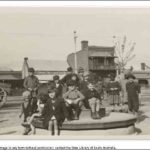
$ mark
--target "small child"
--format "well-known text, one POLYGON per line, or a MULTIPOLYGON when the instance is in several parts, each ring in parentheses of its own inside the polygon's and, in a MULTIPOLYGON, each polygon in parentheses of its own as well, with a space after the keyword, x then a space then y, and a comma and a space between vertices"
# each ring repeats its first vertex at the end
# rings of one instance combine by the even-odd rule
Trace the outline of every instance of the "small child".
POLYGON ((68 115, 65 104, 63 99, 60 99, 60 97, 56 97, 56 89, 54 88, 53 88, 49 89, 49 90, 47 102, 44 108, 42 115, 44 116, 45 120, 45 125, 48 129, 49 130, 51 131, 51 135, 60 135, 60 128, 62 125, 62 124, 67 117, 68 119, 68 115))
POLYGON ((51 83, 53 87, 54 86, 56 89, 56 96, 58 97, 62 97, 63 89, 63 87, 61 83, 60 84, 60 79, 58 75, 54 75, 56 76, 53 76, 53 82, 51 83))
POLYGON ((134 81, 135 80, 135 76, 131 74, 130 73, 127 77, 128 81, 126 84, 126 88, 128 99, 128 103, 129 111, 133 113, 134 115, 138 116, 139 104, 139 98, 140 88, 139 84, 134 81))
POLYGON ((29 91, 25 91, 24 93, 23 91, 23 96, 22 94, 24 102, 22 103, 21 108, 21 114, 18 116, 21 118, 23 114, 24 116, 24 121, 22 122, 26 122, 28 117, 31 116, 31 96, 29 91))
POLYGON ((115 111, 117 107, 118 106, 119 106, 121 102, 120 98, 121 86, 119 82, 115 80, 115 74, 110 74, 110 80, 107 85, 107 92, 109 96, 109 100, 111 105, 113 105, 113 110, 111 111, 115 111))
POLYGON ((104 97, 104 86, 102 78, 99 76, 98 79, 97 83, 95 84, 95 88, 101 97, 102 100, 104 97))
POLYGON ((89 105, 91 109, 91 117, 94 119, 100 119, 99 111, 100 109, 101 98, 99 97, 101 97, 95 88, 93 83, 89 83, 88 86, 87 94, 86 94, 89 104, 89 105))
POLYGON ((77 90, 76 83, 74 81, 70 80, 68 83, 68 90, 64 95, 63 97, 66 103, 66 105, 68 109, 68 110, 70 114, 73 110, 74 114, 72 115, 71 113, 70 120, 75 119, 73 120, 78 120, 79 118, 79 114, 81 110, 81 108, 83 104, 83 102, 81 101, 83 101, 85 97, 84 96, 81 92, 77 90))
MULTIPOLYGON (((35 113, 33 113, 29 120, 26 122, 22 123, 23 126, 31 129, 32 131, 34 128, 32 124, 33 121, 35 117, 41 117, 42 115, 43 110, 47 99, 45 94, 41 94, 40 93, 39 98, 37 102, 37 107, 38 105, 37 112, 35 113)), ((27 132, 26 134, 28 134, 27 132)))
POLYGON ((76 74, 72 74, 71 79, 71 80, 75 82, 77 89, 79 86, 79 78, 76 74))

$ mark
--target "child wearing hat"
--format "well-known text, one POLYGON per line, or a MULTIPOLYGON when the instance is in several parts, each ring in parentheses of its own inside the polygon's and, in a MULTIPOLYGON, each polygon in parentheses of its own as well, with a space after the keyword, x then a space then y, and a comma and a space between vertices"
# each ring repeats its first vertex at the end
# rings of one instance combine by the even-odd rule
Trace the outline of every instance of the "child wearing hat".
POLYGON ((51 87, 49 90, 48 94, 48 98, 42 114, 42 115, 45 119, 44 124, 47 129, 48 127, 48 129, 51 133, 51 135, 59 135, 60 133, 60 129, 62 125, 62 124, 66 119, 67 117, 68 119, 68 114, 66 108, 64 100, 59 97, 56 97, 56 91, 55 87, 51 87))
POLYGON ((28 70, 29 74, 30 75, 26 77, 23 84, 24 88, 30 92, 32 97, 32 113, 34 113, 37 109, 37 104, 36 106, 37 100, 37 94, 39 86, 39 80, 38 79, 34 74, 35 71, 34 68, 29 68, 28 70))
POLYGON ((88 88, 88 83, 84 74, 84 68, 80 67, 79 66, 78 72, 79 82, 78 89, 85 97, 84 101, 83 101, 85 108, 89 108, 89 106, 88 102, 86 98, 86 92, 88 88))
POLYGON ((140 87, 138 83, 133 80, 135 80, 135 76, 131 74, 130 73, 127 77, 128 81, 126 84, 126 88, 128 100, 128 105, 130 113, 131 112, 137 116, 138 115, 139 105, 139 99, 140 87))
POLYGON ((95 88, 94 84, 91 82, 88 84, 88 90, 87 91, 86 98, 88 99, 89 105, 91 109, 91 115, 92 119, 100 119, 99 111, 100 109, 101 100, 101 96, 97 91, 95 88))
MULTIPOLYGON (((67 70, 67 74, 61 79, 61 83, 64 85, 67 84, 68 81, 72 80, 72 76, 76 76, 78 82, 78 79, 79 81, 77 74, 74 74, 73 71, 72 67, 68 67, 67 70)), ((76 79, 75 78, 75 80, 76 80, 76 79)))
POLYGON ((49 86, 54 86, 56 90, 56 96, 58 97, 62 97, 63 89, 63 87, 61 83, 60 84, 60 79, 58 75, 54 75, 53 78, 53 82, 49 84, 51 85, 49 86))
POLYGON ((70 80, 67 84, 68 86, 68 90, 63 96, 64 99, 67 107, 70 114, 70 118, 72 121, 72 117, 74 117, 73 119, 77 120, 79 119, 79 115, 81 108, 83 104, 82 101, 83 101, 85 97, 84 96, 81 92, 77 90, 76 83, 74 81, 70 80), (73 112, 73 115, 70 113, 73 112))
POLYGON ((79 88, 79 78, 78 77, 74 72, 71 77, 71 80, 75 82, 73 83, 75 83, 77 88, 79 88))

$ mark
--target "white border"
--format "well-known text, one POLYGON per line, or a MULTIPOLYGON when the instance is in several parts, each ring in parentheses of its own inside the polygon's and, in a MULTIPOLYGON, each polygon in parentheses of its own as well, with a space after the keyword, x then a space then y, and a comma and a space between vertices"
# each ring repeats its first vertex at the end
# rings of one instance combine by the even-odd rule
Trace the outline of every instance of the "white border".
MULTIPOLYGON (((65 1, 43 1, 17 1, 0 1, 0 7, 84 7, 93 8, 97 7, 102 8, 150 8, 150 2, 146 1, 143 2, 141 1, 127 2, 123 1, 119 2, 117 1, 109 2, 103 1, 99 2, 85 1, 69 1, 71 2, 65 1)), ((28 146, 32 147, 37 146, 43 147, 42 146, 48 147, 46 146, 54 146, 52 147, 58 146, 56 147, 63 146, 84 146, 88 147, 93 146, 114 146, 118 149, 145 149, 150 148, 149 144, 150 142, 148 141, 122 141, 105 141, 107 140, 100 141, 96 140, 84 141, 75 140, 77 141, 69 141, 69 142, 66 140, 59 141, 53 140, 54 141, 45 140, 39 141, 27 140, 29 141, 21 140, 22 141, 16 140, 4 140, 0 142, 0 146, 9 146, 13 147, 22 146, 28 146)), ((136 139, 136 137, 134 136, 129 136, 129 139, 136 139)), ((119 136, 114 136, 114 140, 115 139, 119 139, 119 138, 119 136)), ((145 136, 141 136, 140 139, 146 139, 145 136)), ((128 139, 127 137, 125 138, 120 138, 121 139, 128 139)), ((137 139, 139 138, 137 135, 137 139)), ((24 138, 27 139, 27 138, 28 137, 24 138)), ((113 138, 113 137, 111 138, 112 140, 113 138)), ((103 137, 106 138, 108 137, 103 137)), ((149 138, 148 136, 147 139, 149 138)))
POLYGON ((97 7, 102 8, 149 8, 150 6, 150 1, 0 1, 0 7, 84 7, 93 8, 97 7))

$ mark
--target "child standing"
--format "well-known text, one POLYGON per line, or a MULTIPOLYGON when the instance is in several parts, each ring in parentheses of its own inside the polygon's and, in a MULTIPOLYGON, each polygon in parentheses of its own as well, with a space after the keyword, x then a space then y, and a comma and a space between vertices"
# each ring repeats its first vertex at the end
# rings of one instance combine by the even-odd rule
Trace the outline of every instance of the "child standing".
POLYGON ((89 105, 91 109, 91 117, 94 119, 100 119, 99 110, 100 110, 100 106, 101 100, 100 102, 101 98, 99 97, 101 97, 97 91, 96 90, 93 83, 89 83, 88 86, 87 94, 86 94, 89 104, 89 105))
POLYGON ((120 104, 120 98, 121 86, 119 82, 115 80, 115 75, 114 74, 110 74, 110 80, 107 85, 107 92, 109 96, 109 100, 111 105, 113 105, 113 111, 115 111, 115 107, 119 106, 120 104))
POLYGON ((25 91, 24 93, 23 91, 23 96, 22 94, 24 102, 21 104, 21 114, 18 116, 21 118, 23 114, 24 116, 24 122, 26 122, 28 117, 31 116, 31 110, 32 112, 31 107, 31 96, 29 91, 25 91))
POLYGON ((54 88, 53 88, 49 89, 49 90, 47 102, 44 108, 42 115, 44 116, 45 120, 45 125, 47 129, 51 131, 51 135, 56 135, 54 134, 59 135, 60 133, 60 128, 62 125, 63 121, 67 118, 68 118, 68 116, 64 101, 65 100, 58 98, 60 97, 56 97, 56 89, 54 88))
POLYGON ((98 79, 97 83, 95 84, 95 88, 101 97, 102 100, 104 97, 104 89, 103 91, 104 87, 104 86, 102 78, 99 76, 98 79))
POLYGON ((71 114, 70 118, 72 121, 72 117, 74 116, 73 120, 74 118, 74 120, 78 120, 79 118, 79 114, 81 110, 81 108, 83 104, 83 102, 81 101, 83 101, 85 97, 84 96, 81 92, 77 90, 76 83, 74 81, 70 80, 68 83, 68 91, 63 95, 65 96, 63 96, 67 107, 70 114, 71 114), (74 112, 72 116, 72 114, 71 112, 73 111, 74 112))
POLYGON ((60 79, 58 75, 54 75, 56 76, 53 76, 53 82, 50 84, 53 84, 49 86, 54 86, 56 89, 56 96, 58 97, 62 97, 63 89, 63 87, 61 83, 60 84, 60 79))
POLYGON ((131 112, 137 116, 138 115, 139 105, 139 98, 140 88, 139 84, 134 81, 135 80, 135 76, 131 74, 130 73, 127 77, 128 81, 126 84, 126 88, 128 100, 128 105, 130 113, 131 112))

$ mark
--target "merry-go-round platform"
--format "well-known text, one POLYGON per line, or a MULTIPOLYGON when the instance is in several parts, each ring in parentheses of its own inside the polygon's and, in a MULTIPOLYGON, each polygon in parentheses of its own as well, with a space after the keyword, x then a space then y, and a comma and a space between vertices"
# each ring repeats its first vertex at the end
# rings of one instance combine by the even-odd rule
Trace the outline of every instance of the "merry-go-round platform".
POLYGON ((100 118, 102 119, 97 119, 93 120, 90 116, 90 110, 84 110, 81 114, 80 118, 79 120, 75 120, 64 122, 62 128, 60 129, 65 130, 82 130, 99 129, 106 129, 119 128, 126 127, 134 125, 134 124, 136 121, 137 120, 135 116, 127 113, 111 112, 112 113, 105 115, 107 116, 100 118))
MULTIPOLYGON (((87 133, 90 135, 100 134, 109 135, 125 135, 134 134, 135 132, 135 124, 137 120, 136 116, 135 116, 132 114, 117 111, 113 112, 111 107, 106 107, 105 110, 105 112, 101 118, 102 119, 92 119, 91 117, 91 113, 90 109, 84 109, 82 110, 80 115, 79 120, 65 121, 60 129, 61 130, 60 134, 63 135, 78 135, 87 135, 87 133)), ((41 126, 40 128, 42 129, 41 126)))
POLYGON ((119 134, 123 134, 127 135, 130 134, 134 134, 135 130, 135 126, 134 126, 137 119, 134 115, 128 113, 118 112, 107 112, 105 116, 100 119, 93 120, 90 114, 91 114, 90 110, 86 109, 88 110, 84 110, 81 112, 80 119, 78 120, 68 121, 63 123, 61 130, 61 135, 83 135, 88 132, 90 135, 101 134, 111 135, 119 134))
MULTIPOLYGON (((98 135, 127 135, 134 134, 136 131, 135 124, 137 120, 136 116, 135 116, 132 114, 127 113, 118 111, 112 112, 112 108, 108 107, 105 108, 105 113, 101 119, 92 119, 91 117, 91 113, 90 109, 84 109, 82 110, 80 115, 79 120, 65 121, 60 129, 60 135, 69 136, 67 135, 75 136, 84 135, 82 136, 89 135, 93 136, 98 135)), ((39 130, 38 128, 42 129, 42 127, 41 127, 36 127, 37 132, 39 130)), ((42 125, 42 121, 40 124, 42 125)), ((35 133, 38 134, 38 132, 35 133)), ((49 132, 48 130, 47 132, 49 132)))

